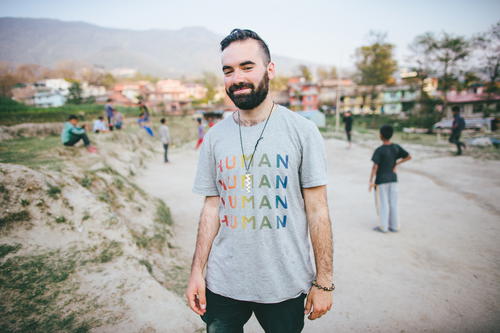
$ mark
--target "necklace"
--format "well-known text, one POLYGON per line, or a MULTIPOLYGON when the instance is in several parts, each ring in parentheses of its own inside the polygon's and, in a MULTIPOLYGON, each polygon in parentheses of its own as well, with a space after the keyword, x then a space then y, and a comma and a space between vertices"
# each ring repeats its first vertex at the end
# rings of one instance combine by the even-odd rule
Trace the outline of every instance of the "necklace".
POLYGON ((238 109, 238 119, 239 133, 241 149, 245 166, 245 176, 244 184, 246 192, 250 193, 251 191, 252 174, 249 171, 251 165, 254 157, 254 155, 260 142, 263 138, 263 134, 267 126, 270 117, 274 109, 275 104, 274 101, 270 111, 260 135, 255 144, 254 149, 250 157, 249 163, 247 164, 246 156, 244 152, 242 135, 241 130, 240 112, 238 109))

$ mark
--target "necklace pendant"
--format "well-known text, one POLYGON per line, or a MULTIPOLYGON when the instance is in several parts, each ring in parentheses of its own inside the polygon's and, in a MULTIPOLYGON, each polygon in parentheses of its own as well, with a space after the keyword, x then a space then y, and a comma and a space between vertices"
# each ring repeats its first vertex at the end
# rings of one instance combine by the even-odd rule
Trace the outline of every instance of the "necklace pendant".
POLYGON ((247 172, 245 175, 245 178, 244 183, 245 189, 247 193, 251 193, 252 177, 252 175, 251 174, 247 172))

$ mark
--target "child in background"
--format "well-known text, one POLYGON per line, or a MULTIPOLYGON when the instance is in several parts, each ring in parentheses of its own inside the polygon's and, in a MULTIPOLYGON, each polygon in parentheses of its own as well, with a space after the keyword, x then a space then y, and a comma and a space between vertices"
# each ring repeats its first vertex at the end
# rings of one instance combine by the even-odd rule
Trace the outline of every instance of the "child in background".
POLYGON ((396 232, 399 230, 399 226, 397 206, 397 199, 398 195, 397 188, 397 177, 396 170, 397 166, 411 159, 409 153, 397 144, 393 144, 390 140, 394 132, 392 127, 388 125, 383 125, 380 129, 380 138, 383 144, 376 149, 372 157, 373 164, 369 181, 369 191, 375 187, 375 199, 377 207, 377 212, 380 219, 380 225, 374 228, 375 231, 386 233, 387 231, 396 232), (375 176, 375 182, 372 181, 375 176))

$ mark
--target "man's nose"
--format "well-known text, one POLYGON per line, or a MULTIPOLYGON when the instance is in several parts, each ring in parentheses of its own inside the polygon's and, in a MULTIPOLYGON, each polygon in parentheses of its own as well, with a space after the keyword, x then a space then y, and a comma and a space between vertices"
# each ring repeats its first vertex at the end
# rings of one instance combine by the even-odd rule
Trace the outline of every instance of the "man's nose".
POLYGON ((236 70, 234 71, 233 80, 233 84, 239 84, 244 82, 244 77, 242 71, 238 70, 236 70))

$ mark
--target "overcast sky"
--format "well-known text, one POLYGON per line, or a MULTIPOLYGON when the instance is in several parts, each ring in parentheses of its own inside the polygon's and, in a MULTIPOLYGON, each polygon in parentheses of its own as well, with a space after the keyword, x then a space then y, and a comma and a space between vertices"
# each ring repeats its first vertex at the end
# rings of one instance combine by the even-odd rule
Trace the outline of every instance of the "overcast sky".
POLYGON ((250 1, 136 0, 65 0, 0 0, 0 16, 44 18, 54 18, 69 21, 83 21, 106 27, 141 30, 152 29, 178 29, 190 26, 202 26, 224 36, 234 27, 254 29, 268 44, 272 53, 321 63, 351 67, 355 48, 367 42, 370 30, 386 32, 388 41, 396 45, 396 57, 402 64, 408 53, 407 46, 415 36, 428 31, 437 32, 444 31, 469 37, 474 34, 486 30, 500 19, 500 0, 343 0, 294 0, 282 1, 264 0, 250 1))

